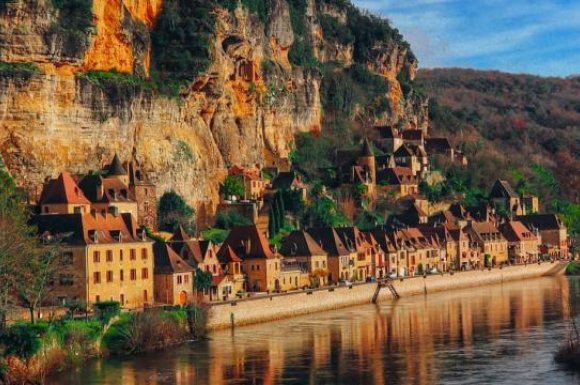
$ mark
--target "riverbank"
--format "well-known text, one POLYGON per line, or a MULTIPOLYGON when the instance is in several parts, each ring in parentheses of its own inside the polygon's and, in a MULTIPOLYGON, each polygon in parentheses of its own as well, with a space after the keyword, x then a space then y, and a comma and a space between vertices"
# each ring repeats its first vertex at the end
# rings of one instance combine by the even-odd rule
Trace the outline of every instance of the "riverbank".
MULTIPOLYGON (((307 314, 370 303, 377 289, 377 283, 368 283, 346 287, 339 287, 263 296, 236 301, 232 301, 211 305, 208 311, 207 330, 216 330, 277 320, 307 314)), ((493 269, 462 272, 440 275, 433 275, 393 280, 393 286, 400 297, 404 297, 465 288, 483 286, 544 276, 563 275, 566 268, 566 263, 551 263, 545 262, 540 265, 536 264, 520 265, 493 269)), ((378 301, 393 300, 393 294, 386 288, 381 288, 377 297, 378 301)))

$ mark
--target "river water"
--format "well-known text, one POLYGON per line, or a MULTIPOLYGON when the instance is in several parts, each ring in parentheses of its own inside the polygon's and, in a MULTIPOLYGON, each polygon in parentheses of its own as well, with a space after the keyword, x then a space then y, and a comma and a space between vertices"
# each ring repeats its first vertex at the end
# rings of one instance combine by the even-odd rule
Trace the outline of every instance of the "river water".
POLYGON ((291 384, 301 385, 340 384, 579 384, 580 378, 559 368, 553 361, 553 353, 568 334, 571 302, 577 302, 580 309, 580 278, 568 279, 561 277, 529 280, 494 286, 405 298, 398 301, 386 301, 377 305, 367 305, 215 333, 206 341, 189 344, 163 351, 124 359, 109 359, 95 360, 50 379, 49 384, 115 385, 194 385, 248 384, 252 385, 291 384))

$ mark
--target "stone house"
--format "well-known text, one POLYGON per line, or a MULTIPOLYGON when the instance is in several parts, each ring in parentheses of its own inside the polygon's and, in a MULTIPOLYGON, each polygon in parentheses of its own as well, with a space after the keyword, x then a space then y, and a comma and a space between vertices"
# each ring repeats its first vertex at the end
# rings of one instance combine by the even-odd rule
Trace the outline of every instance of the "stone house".
POLYGON ((536 262, 538 260, 539 250, 539 234, 531 231, 520 221, 509 221, 499 226, 500 230, 508 242, 508 253, 510 261, 516 263, 536 262))
POLYGON ((484 257, 489 255, 490 262, 494 265, 502 264, 508 262, 508 242, 502 234, 492 222, 477 222, 470 220, 465 228, 466 233, 470 239, 473 246, 478 248, 484 257))
POLYGON ((413 175, 423 177, 429 169, 429 161, 426 152, 422 147, 415 145, 404 144, 393 154, 394 156, 397 167, 403 167, 410 168, 413 175))
POLYGON ((152 242, 147 239, 144 229, 140 228, 132 216, 127 213, 121 214, 77 213, 75 214, 61 214, 39 215, 34 218, 34 222, 44 243, 58 238, 63 258, 62 271, 51 289, 53 296, 63 303, 66 299, 83 299, 89 306, 97 302, 112 300, 117 301, 125 308, 140 308, 154 303, 154 286, 153 282, 154 268, 152 242))
POLYGON ((156 242, 153 247, 154 255, 154 294, 155 302, 160 304, 177 305, 185 305, 194 299, 194 269, 185 261, 167 244, 156 242))
POLYGON ((43 214, 69 214, 78 213, 82 214, 89 213, 91 209, 91 203, 69 173, 61 173, 57 179, 48 179, 44 185, 39 200, 40 212, 43 214))
POLYGON ((556 258, 569 258, 568 238, 567 229, 564 223, 554 214, 533 214, 529 215, 519 216, 514 219, 521 222, 533 233, 538 232, 540 236, 541 245, 544 249, 550 251, 549 256, 556 258))
POLYGON ((498 213, 505 213, 510 216, 517 215, 523 215, 524 211, 519 194, 516 193, 508 182, 503 180, 497 180, 491 189, 489 197, 495 208, 498 213))
POLYGON ((352 279, 354 272, 356 253, 348 249, 343 243, 335 229, 330 227, 324 228, 311 228, 306 230, 307 232, 327 254, 327 262, 329 273, 329 283, 337 284, 341 280, 348 280, 352 279))
MULTIPOLYGON (((229 249, 233 250, 238 257, 242 260, 242 270, 246 277, 246 285, 245 290, 255 292, 272 292, 282 290, 282 262, 280 254, 271 249, 264 234, 259 232, 258 228, 254 225, 248 226, 238 226, 232 229, 224 242, 221 246, 218 252, 218 259, 222 260, 226 259, 225 253, 229 252, 229 249)), ((299 280, 292 279, 293 283, 300 284, 299 280)))
POLYGON ((310 280, 310 286, 318 287, 327 285, 329 276, 327 253, 319 245, 306 231, 293 231, 284 238, 280 251, 284 258, 284 264, 292 263, 300 266, 301 270, 305 271, 309 274, 310 280))
POLYGON ((377 261, 377 256, 374 255, 377 251, 373 249, 372 245, 368 242, 363 233, 355 226, 353 227, 349 227, 337 228, 335 229, 345 247, 352 253, 356 255, 354 263, 353 279, 357 281, 365 281, 367 277, 374 276, 375 271, 373 264, 373 260, 377 261))

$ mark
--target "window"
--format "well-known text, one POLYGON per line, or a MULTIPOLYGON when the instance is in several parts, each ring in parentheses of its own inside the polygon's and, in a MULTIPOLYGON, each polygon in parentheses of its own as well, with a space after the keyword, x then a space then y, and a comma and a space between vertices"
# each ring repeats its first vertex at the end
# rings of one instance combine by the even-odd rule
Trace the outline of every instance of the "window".
POLYGON ((142 279, 148 279, 148 269, 146 268, 142 268, 142 279))
POLYGON ((183 283, 182 277, 183 276, 179 275, 177 277, 177 284, 180 285, 183 283))
POLYGON ((135 281, 137 278, 137 276, 136 269, 131 269, 130 272, 130 279, 131 281, 135 281))
POLYGON ((148 256, 148 252, 146 248, 143 248, 141 251, 141 259, 143 260, 147 260, 148 256))
POLYGON ((94 251, 93 254, 93 262, 96 263, 100 262, 100 251, 94 251))
POLYGON ((213 273, 216 274, 217 274, 217 269, 216 265, 213 265, 213 273))
POLYGON ((120 281, 124 281, 124 271, 122 270, 120 270, 120 273, 119 277, 120 281))
POLYGON ((187 275, 184 275, 184 282, 185 284, 189 284, 189 275, 185 274, 187 275))
POLYGON ((95 302, 99 303, 100 301, 100 296, 98 295, 96 295, 95 300, 95 302))
POLYGON ((122 263, 124 254, 123 250, 120 250, 120 255, 119 253, 120 260, 122 263))
POLYGON ((64 252, 62 255, 62 264, 65 265, 72 265, 73 263, 73 253, 71 252, 64 252))
POLYGON ((125 299, 124 294, 120 294, 120 302, 121 306, 123 306, 125 302, 125 299))
POLYGON ((136 261, 136 251, 135 249, 131 249, 130 252, 130 260, 134 261, 135 259, 136 261))
POLYGON ((107 271, 106 275, 106 279, 108 283, 113 282, 113 271, 107 271))
POLYGON ((107 250, 106 253, 106 261, 109 262, 113 262, 113 251, 111 250, 107 250))
POLYGON ((101 276, 100 272, 94 272, 93 275, 93 280, 94 284, 100 284, 101 282, 101 276))
POLYGON ((72 274, 61 274, 59 278, 59 282, 61 286, 72 286, 74 285, 74 281, 73 276, 72 274))

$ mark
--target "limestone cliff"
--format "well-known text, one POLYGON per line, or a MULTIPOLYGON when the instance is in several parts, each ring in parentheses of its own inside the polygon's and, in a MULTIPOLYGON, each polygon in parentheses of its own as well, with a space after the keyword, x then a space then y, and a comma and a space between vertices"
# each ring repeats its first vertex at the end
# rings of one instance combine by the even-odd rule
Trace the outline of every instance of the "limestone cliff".
POLYGON ((322 72, 315 66, 295 62, 297 47, 310 46, 317 63, 340 62, 345 68, 360 61, 372 72, 380 75, 388 85, 389 108, 383 115, 373 117, 376 122, 414 126, 426 126, 425 101, 403 92, 397 76, 403 71, 412 79, 417 63, 407 46, 391 39, 387 42, 374 41, 364 60, 360 59, 360 42, 329 39, 320 21, 325 15, 346 27, 352 17, 353 7, 344 9, 318 0, 262 0, 263 7, 256 12, 243 1, 237 5, 211 2, 210 17, 191 27, 196 29, 203 21, 211 32, 207 40, 208 64, 185 82, 181 77, 177 94, 169 96, 159 89, 174 80, 156 53, 177 47, 156 47, 152 37, 164 24, 159 19, 173 11, 184 25, 188 25, 181 8, 188 2, 176 0, 11 0, 0 3, 0 60, 6 69, 0 71, 0 150, 3 160, 21 185, 35 191, 47 176, 54 176, 62 170, 81 173, 98 168, 116 152, 126 159, 135 150, 147 169, 155 173, 159 193, 173 188, 196 205, 207 203, 210 212, 218 198, 217 190, 227 165, 257 163, 287 167, 293 137, 296 132, 324 129, 321 95, 322 72), (40 68, 24 75, 18 70, 21 62, 40 68), (111 71, 114 76, 97 71, 111 71))

